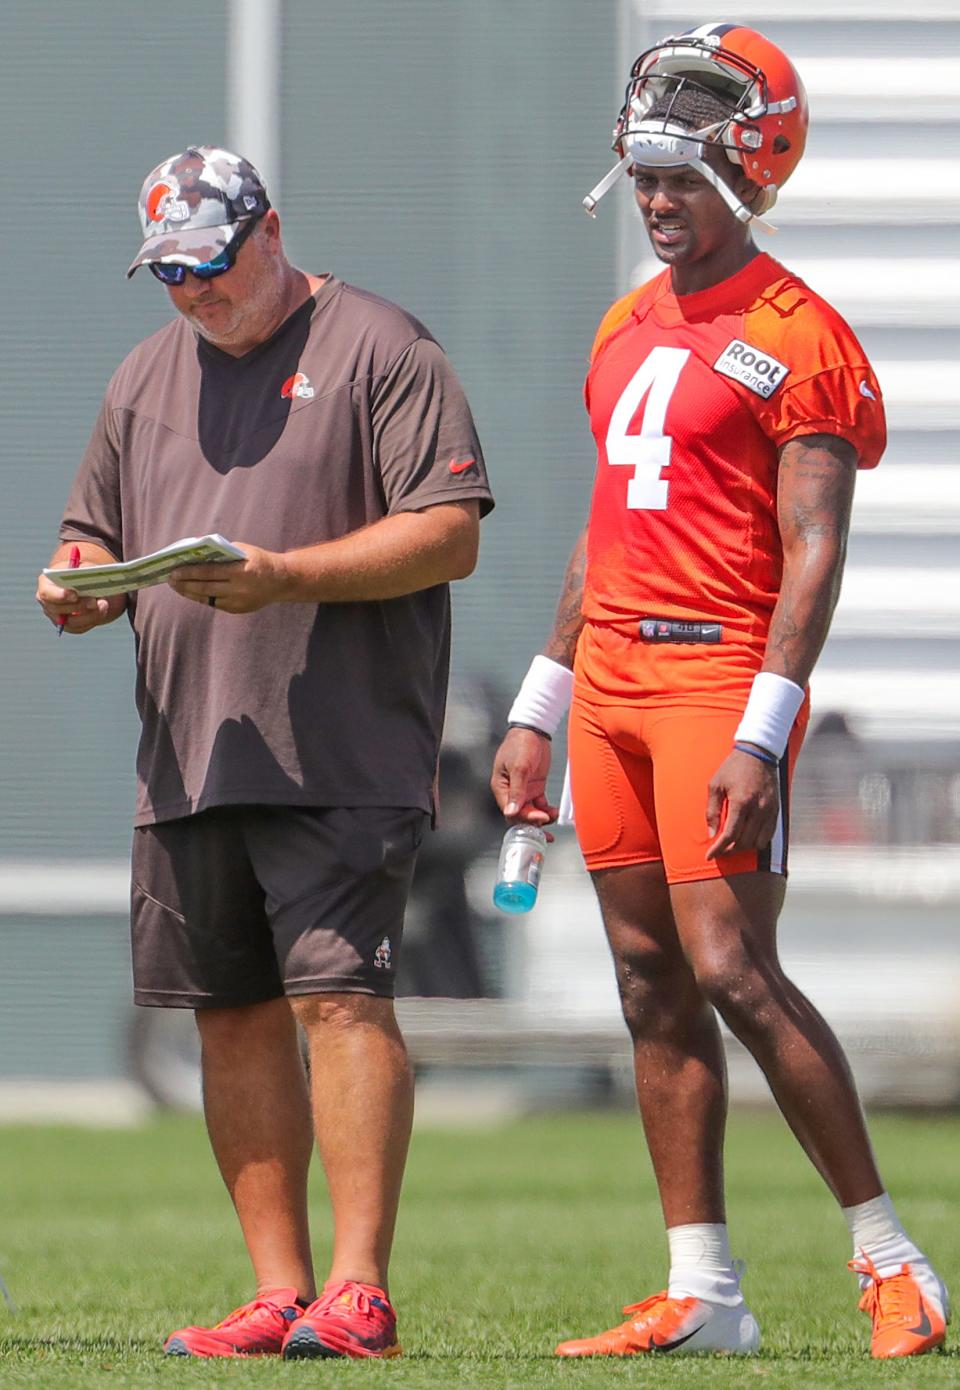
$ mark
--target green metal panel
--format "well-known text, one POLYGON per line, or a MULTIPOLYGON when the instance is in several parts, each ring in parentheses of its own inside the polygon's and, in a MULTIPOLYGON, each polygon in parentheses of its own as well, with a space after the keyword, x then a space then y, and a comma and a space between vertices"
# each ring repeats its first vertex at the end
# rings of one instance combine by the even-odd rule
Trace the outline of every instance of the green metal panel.
POLYGON ((89 5, 72 0, 6 0, 0 75, 0 128, 5 132, 0 191, 4 220, 0 283, 5 329, 0 341, 0 518, 0 855, 125 855, 132 803, 135 718, 132 707, 132 642, 125 622, 81 640, 57 638, 35 609, 32 598, 36 572, 50 555, 63 503, 109 376, 129 348, 169 317, 165 295, 146 273, 127 283, 123 275, 140 241, 135 202, 144 175, 158 160, 196 140, 223 141, 226 0, 196 6, 189 0, 166 0, 161 8, 104 0, 89 5), (75 831, 56 833, 49 822, 64 807, 82 818, 75 831))
POLYGON ((134 1007, 131 1001, 128 926, 124 918, 97 915, 86 918, 40 917, 0 919, 0 1080, 15 1078, 88 1080, 128 1074, 128 1041, 134 1007))

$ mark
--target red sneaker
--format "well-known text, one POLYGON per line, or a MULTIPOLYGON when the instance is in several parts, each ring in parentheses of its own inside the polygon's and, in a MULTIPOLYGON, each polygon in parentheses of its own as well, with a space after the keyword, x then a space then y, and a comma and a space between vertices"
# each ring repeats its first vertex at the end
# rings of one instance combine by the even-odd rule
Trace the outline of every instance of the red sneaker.
POLYGON ((302 1309, 297 1303, 297 1290, 293 1288, 276 1288, 263 1291, 253 1300, 237 1309, 212 1328, 193 1326, 180 1329, 169 1336, 164 1345, 165 1354, 177 1356, 216 1357, 242 1357, 280 1354, 283 1343, 292 1323, 301 1317, 302 1309))
POLYGON ((283 1343, 282 1356, 286 1359, 322 1357, 389 1358, 403 1354, 396 1338, 396 1314, 383 1290, 375 1286, 354 1281, 330 1281, 325 1286, 319 1298, 309 1306, 288 1333, 283 1343))
POLYGON ((895 1273, 881 1276, 871 1259, 862 1251, 848 1266, 860 1277, 862 1295, 859 1305, 872 1319, 871 1356, 878 1359, 921 1355, 944 1345, 949 1316, 949 1301, 945 1287, 926 1261, 904 1265, 895 1273))

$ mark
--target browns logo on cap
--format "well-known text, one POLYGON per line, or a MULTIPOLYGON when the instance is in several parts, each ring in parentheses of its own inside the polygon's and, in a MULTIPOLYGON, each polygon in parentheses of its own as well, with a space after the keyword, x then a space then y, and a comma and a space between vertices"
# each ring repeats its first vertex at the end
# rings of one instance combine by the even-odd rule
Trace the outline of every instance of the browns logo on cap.
POLYGON ((145 200, 146 218, 151 222, 161 222, 165 221, 184 222, 190 217, 190 211, 187 203, 177 198, 178 189, 167 182, 159 182, 151 188, 145 200))
POLYGON ((271 207, 263 181, 255 167, 243 157, 215 146, 194 146, 162 162, 146 177, 140 194, 139 213, 144 243, 127 272, 129 278, 141 264, 162 261, 197 266, 215 258, 231 243, 245 221, 261 216, 271 207))

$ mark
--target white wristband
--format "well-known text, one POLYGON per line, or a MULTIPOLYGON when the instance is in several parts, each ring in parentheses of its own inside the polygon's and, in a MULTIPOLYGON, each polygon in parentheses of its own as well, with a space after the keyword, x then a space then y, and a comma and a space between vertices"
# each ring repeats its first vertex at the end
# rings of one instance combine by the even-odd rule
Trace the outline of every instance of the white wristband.
POLYGON ((754 677, 749 698, 740 724, 735 733, 735 741, 754 743, 780 758, 784 753, 794 723, 805 697, 805 691, 793 681, 771 672, 760 672, 754 677))
POLYGON ((528 724, 552 737, 568 709, 572 698, 573 672, 565 666, 542 655, 537 655, 533 660, 508 715, 508 723, 528 724))

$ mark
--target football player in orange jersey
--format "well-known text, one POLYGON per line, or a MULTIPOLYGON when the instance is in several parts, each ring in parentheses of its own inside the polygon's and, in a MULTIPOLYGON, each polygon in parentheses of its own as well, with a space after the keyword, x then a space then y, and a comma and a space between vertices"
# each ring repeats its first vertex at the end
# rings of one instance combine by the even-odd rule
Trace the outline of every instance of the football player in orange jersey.
POLYGON ((914 1355, 943 1344, 949 1311, 946 1290, 921 1250, 907 1237, 879 1175, 846 1059, 826 1023, 780 968, 775 931, 785 889, 789 783, 807 720, 806 684, 826 636, 840 586, 856 469, 877 465, 886 441, 880 388, 859 343, 837 312, 754 244, 751 225, 769 209, 803 152, 808 114, 802 83, 788 58, 762 35, 738 25, 707 25, 656 45, 636 60, 614 134, 618 164, 585 201, 588 211, 621 174, 629 174, 652 247, 667 269, 613 305, 597 333, 584 392, 599 456, 589 522, 573 551, 552 635, 523 683, 494 763, 493 791, 507 819, 545 825, 558 818, 546 795, 551 739, 571 699, 569 759, 578 838, 599 898, 634 1050, 638 1098, 667 1226, 671 1266, 666 1290, 626 1309, 627 1322, 597 1336, 561 1343, 557 1354, 570 1357, 712 1350, 752 1353, 760 1340, 728 1242, 721 1173, 726 1101, 724 1056, 714 1008, 761 1066, 788 1122, 848 1220, 875 1357, 914 1355))

